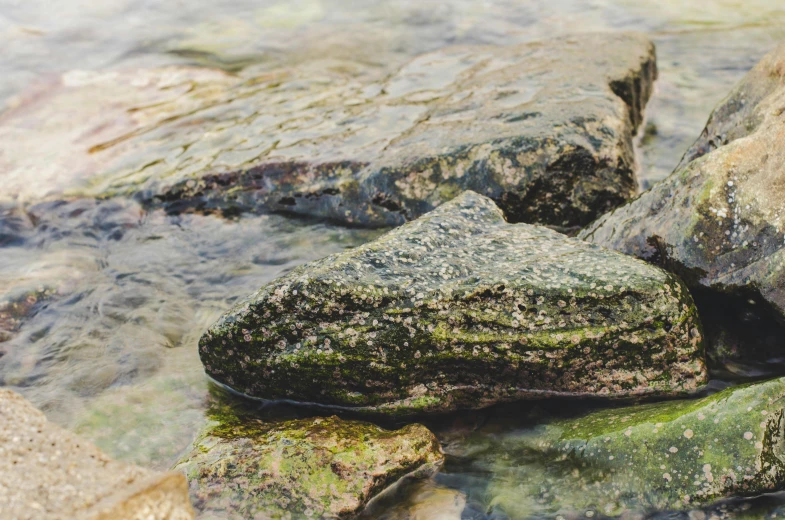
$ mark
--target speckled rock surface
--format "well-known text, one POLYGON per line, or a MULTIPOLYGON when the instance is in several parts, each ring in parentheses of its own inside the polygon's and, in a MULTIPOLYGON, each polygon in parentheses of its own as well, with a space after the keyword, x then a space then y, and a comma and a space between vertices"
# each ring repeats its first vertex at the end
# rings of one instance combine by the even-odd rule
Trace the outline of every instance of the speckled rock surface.
POLYGON ((193 518, 193 511, 189 502, 185 479, 177 473, 158 474, 135 466, 113 461, 95 447, 63 429, 48 422, 43 414, 17 394, 9 390, 0 388, 0 519, 55 519, 104 520, 123 518, 137 520, 185 520, 193 518))
POLYGON ((0 142, 9 143, 0 158, 7 186, 3 196, 28 200, 65 193, 74 196, 134 195, 144 202, 176 212, 192 209, 233 212, 257 209, 327 217, 347 223, 375 226, 400 225, 471 188, 495 199, 510 219, 566 227, 582 226, 636 194, 634 154, 631 143, 656 76, 654 46, 642 36, 631 34, 590 34, 510 47, 455 47, 419 56, 390 76, 375 68, 326 60, 255 76, 252 70, 239 78, 207 69, 176 68, 133 72, 69 73, 60 84, 19 102, 17 107, 0 116, 0 142), (40 172, 33 183, 25 173, 32 170, 40 172), (91 110, 74 114, 73 107, 90 106, 91 110), (40 142, 48 142, 46 153, 39 153, 40 142))
POLYGON ((528 518, 529 508, 571 516, 616 516, 625 511, 644 513, 672 510, 687 510, 730 496, 752 496, 782 489, 785 485, 785 378, 732 388, 699 400, 678 401, 593 412, 581 418, 553 422, 534 432, 508 434, 489 447, 487 454, 496 476, 489 490, 495 497, 493 501, 514 519, 528 518))
POLYGON ((542 227, 507 223, 492 200, 468 191, 425 216, 356 249, 306 264, 264 287, 224 315, 200 340, 200 356, 210 377, 246 395, 269 399, 286 399, 393 413, 480 407, 506 400, 545 395, 604 396, 635 396, 653 394, 679 394, 694 391, 706 381, 700 325, 692 300, 679 279, 642 261, 576 240, 542 227))
POLYGON ((708 289, 712 292, 738 296, 741 302, 751 300, 759 307, 769 307, 781 321, 785 316, 785 208, 783 204, 785 179, 785 42, 760 62, 737 86, 725 101, 714 111, 703 134, 685 156, 681 164, 672 175, 629 204, 603 217, 588 227, 580 236, 584 239, 658 263, 680 275, 691 288, 708 289))
POLYGON ((272 424, 259 421, 215 421, 198 436, 191 451, 175 467, 187 475, 193 500, 203 518, 239 519, 252 518, 286 519, 301 518, 350 518, 359 513, 369 501, 406 476, 425 477, 435 472, 444 460, 437 439, 424 426, 413 424, 396 431, 389 431, 368 423, 342 420, 336 417, 291 420, 272 424))

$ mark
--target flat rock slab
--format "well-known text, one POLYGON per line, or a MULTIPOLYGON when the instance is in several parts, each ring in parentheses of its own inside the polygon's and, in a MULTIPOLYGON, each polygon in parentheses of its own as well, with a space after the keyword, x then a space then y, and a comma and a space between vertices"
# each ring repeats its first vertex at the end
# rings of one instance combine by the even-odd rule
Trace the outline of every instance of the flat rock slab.
POLYGON ((245 395, 267 399, 286 399, 390 413, 404 413, 481 407, 507 400, 548 395, 621 397, 692 392, 706 382, 700 323, 690 296, 678 278, 642 261, 562 235, 544 227, 507 223, 492 200, 468 191, 421 218, 356 249, 306 264, 264 287, 224 315, 200 340, 200 355, 209 376, 245 395))
POLYGON ((485 453, 495 477, 489 489, 495 505, 500 506, 512 519, 529 518, 532 512, 582 516, 615 517, 625 512, 647 513, 672 510, 691 510, 727 497, 753 496, 781 490, 785 485, 785 378, 731 388, 705 398, 599 411, 580 418, 553 422, 536 431, 511 433, 501 437, 485 453))
POLYGON ((654 47, 644 36, 630 34, 588 34, 509 47, 457 47, 422 55, 390 75, 337 62, 310 63, 302 67, 237 78, 205 69, 168 69, 102 74, 70 73, 61 86, 19 102, 19 106, 0 117, 0 140, 6 143, 0 163, 11 180, 8 194, 30 200, 45 192, 84 196, 134 195, 144 202, 176 212, 192 209, 225 211, 264 210, 325 217, 352 224, 374 226, 399 225, 423 214, 469 188, 495 199, 510 220, 570 227, 581 226, 633 196, 637 187, 632 142, 657 73, 654 47), (41 171, 37 182, 29 182, 28 171, 41 171))
POLYGON ((441 449, 434 435, 422 425, 413 424, 396 431, 389 431, 368 423, 342 420, 336 417, 291 420, 269 425, 257 420, 214 422, 203 431, 195 442, 192 451, 175 467, 187 474, 194 503, 203 517, 228 519, 241 518, 349 518, 359 513, 369 501, 406 476, 424 477, 433 474, 444 460, 441 449))
POLYGON ((712 115, 702 135, 688 152, 675 172, 631 203, 603 217, 591 225, 580 235, 583 239, 655 262, 679 274, 690 287, 708 289, 715 294, 724 294, 769 307, 781 321, 785 315, 785 163, 785 42, 750 71, 712 115))
POLYGON ((155 520, 184 520, 194 518, 187 492, 187 484, 182 475, 175 473, 162 474, 112 460, 91 444, 79 439, 69 432, 47 421, 44 415, 16 393, 0 387, 0 518, 19 519, 56 519, 105 520, 121 518, 155 520))

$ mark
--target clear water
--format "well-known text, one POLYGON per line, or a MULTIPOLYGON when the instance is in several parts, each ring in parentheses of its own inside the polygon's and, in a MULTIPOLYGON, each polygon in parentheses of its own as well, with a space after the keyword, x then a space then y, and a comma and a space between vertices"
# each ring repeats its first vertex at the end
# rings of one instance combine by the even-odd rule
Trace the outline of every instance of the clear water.
MULTIPOLYGON (((190 442, 212 397, 196 354, 197 337, 235 300, 298 264, 363 243, 379 233, 284 217, 247 215, 231 220, 199 215, 173 216, 146 212, 130 201, 117 200, 100 204, 86 200, 59 205, 0 206, 0 300, 30 301, 36 312, 9 341, 0 342, 0 385, 13 387, 43 409, 51 419, 79 432, 115 457, 156 468, 168 468, 190 442)), ((76 69, 105 70, 188 63, 236 71, 251 65, 259 70, 290 65, 313 56, 346 60, 384 71, 393 70, 415 54, 452 44, 510 44, 575 32, 635 30, 646 32, 657 43, 660 75, 639 150, 642 188, 667 175, 702 127, 711 109, 743 74, 785 34, 785 4, 780 0, 486 0, 401 0, 173 1, 133 0, 0 0, 0 104, 14 105, 22 93, 62 73, 76 69)), ((379 518, 434 518, 434 508, 446 515, 464 502, 464 518, 498 518, 485 491, 493 466, 470 449, 469 437, 503 435, 529 428, 549 415, 522 405, 440 419, 431 425, 443 439, 449 459, 437 482, 403 487, 368 514, 379 518)), ((773 511, 778 498, 726 507, 726 513, 737 509, 773 511)), ((573 404, 558 404, 572 413, 573 404)))

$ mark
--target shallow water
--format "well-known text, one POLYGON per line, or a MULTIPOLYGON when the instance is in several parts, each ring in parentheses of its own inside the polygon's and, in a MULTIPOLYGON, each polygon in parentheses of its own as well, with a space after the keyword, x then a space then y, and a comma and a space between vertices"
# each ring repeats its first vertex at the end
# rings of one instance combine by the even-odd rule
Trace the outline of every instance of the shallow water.
MULTIPOLYGON (((368 241, 380 233, 276 216, 245 215, 232 220, 200 215, 168 216, 159 212, 147 213, 131 201, 96 202, 84 199, 66 204, 51 203, 0 207, 0 299, 27 303, 33 312, 10 340, 0 343, 0 385, 14 387, 58 422, 92 440, 113 456, 157 468, 169 468, 190 442, 212 398, 194 347, 200 335, 232 302, 296 265, 368 241)), ((731 1, 625 0, 556 0, 523 2, 514 0, 429 2, 406 0, 391 2, 339 0, 168 2, 113 0, 61 0, 56 7, 44 1, 0 0, 0 36, 5 46, 0 62, 0 102, 13 106, 29 88, 74 69, 105 70, 187 63, 217 67, 233 72, 252 66, 255 73, 319 57, 342 60, 384 73, 394 70, 414 55, 452 44, 513 44, 562 34, 600 30, 638 30, 648 33, 657 45, 660 74, 640 145, 641 187, 667 175, 703 126, 710 111, 737 79, 785 34, 785 4, 780 0, 731 1)), ((473 455, 469 437, 490 439, 529 428, 552 415, 538 405, 521 405, 441 419, 432 425, 445 443, 448 460, 436 482, 404 487, 372 512, 381 518, 431 518, 427 504, 465 500, 464 518, 498 518, 486 490, 492 469, 481 455, 473 455)), ((730 508, 771 511, 777 497, 730 508)), ((562 413, 575 413, 574 405, 562 404, 562 413)), ((532 510, 531 518, 547 517, 546 511, 532 510)))

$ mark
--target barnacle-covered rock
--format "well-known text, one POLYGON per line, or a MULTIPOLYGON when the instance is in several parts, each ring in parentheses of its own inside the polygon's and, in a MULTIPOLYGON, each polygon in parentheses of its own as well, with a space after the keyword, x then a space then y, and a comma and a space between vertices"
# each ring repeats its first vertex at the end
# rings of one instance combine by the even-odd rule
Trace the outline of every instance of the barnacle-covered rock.
POLYGON ((650 512, 668 510, 688 510, 727 497, 753 496, 785 488, 785 378, 732 388, 698 400, 676 401, 594 412, 577 419, 555 421, 534 431, 516 432, 502 436, 479 458, 486 458, 494 475, 490 490, 493 502, 515 519, 529 518, 532 511, 553 514, 591 516, 616 516, 625 511, 650 512))
POLYGON ((435 436, 422 425, 413 424, 396 431, 389 431, 365 422, 342 420, 337 417, 299 419, 273 423, 230 417, 211 422, 195 441, 193 448, 175 467, 186 474, 195 506, 206 516, 225 518, 260 518, 279 519, 302 518, 347 518, 359 513, 369 501, 406 476, 425 477, 435 472, 444 459, 435 436))
POLYGON ((677 278, 642 261, 535 226, 507 223, 491 199, 468 191, 425 216, 356 249, 306 264, 264 287, 224 315, 200 340, 200 356, 210 377, 246 395, 269 399, 286 399, 396 413, 486 406, 500 401, 544 395, 623 396, 688 393, 706 382, 700 323, 689 294, 677 278))
POLYGON ((30 200, 45 194, 105 197, 121 193, 175 212, 191 209, 228 211, 261 210, 321 216, 349 223, 373 226, 400 225, 471 188, 495 199, 511 220, 570 227, 581 226, 633 196, 637 188, 632 142, 656 75, 654 47, 644 36, 632 34, 589 34, 507 47, 451 47, 417 57, 392 74, 377 67, 322 60, 258 75, 246 71, 240 79, 211 69, 169 68, 132 72, 68 73, 59 86, 33 96, 0 117, 0 140, 6 144, 0 163, 6 183, 3 195, 30 200), (37 171, 36 182, 30 183, 29 171, 37 171))
POLYGON ((707 290, 715 299, 718 294, 736 297, 734 307, 745 312, 762 313, 763 307, 782 322, 785 316, 785 145, 785 42, 756 65, 714 112, 701 136, 687 153, 673 174, 631 203, 603 217, 591 225, 580 235, 583 239, 655 262, 677 273, 692 288, 707 290))

